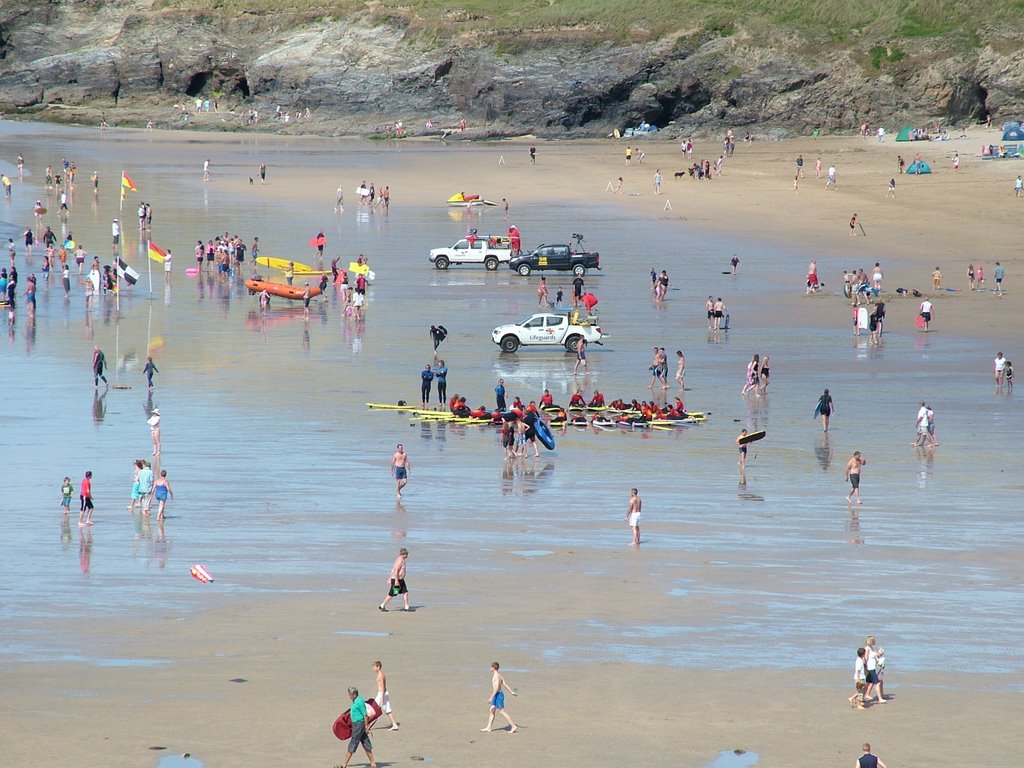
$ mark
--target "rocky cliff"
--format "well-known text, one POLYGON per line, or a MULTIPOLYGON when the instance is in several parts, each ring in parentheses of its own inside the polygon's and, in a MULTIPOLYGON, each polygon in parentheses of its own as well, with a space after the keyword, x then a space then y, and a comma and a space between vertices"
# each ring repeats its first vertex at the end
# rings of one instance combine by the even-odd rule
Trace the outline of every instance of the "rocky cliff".
POLYGON ((750 128, 760 133, 848 129, 865 121, 891 126, 937 119, 958 123, 993 113, 998 118, 1024 113, 1024 59, 1010 37, 961 46, 926 39, 899 49, 820 44, 781 33, 755 36, 737 25, 724 35, 692 34, 633 44, 595 43, 566 32, 522 33, 513 46, 415 35, 402 23, 361 16, 332 20, 261 14, 192 13, 155 7, 152 0, 55 0, 31 3, 9 0, 0 7, 0 110, 57 119, 102 110, 111 122, 133 122, 149 114, 163 124, 181 119, 172 106, 207 97, 218 102, 222 125, 239 125, 223 115, 255 108, 266 118, 279 105, 292 112, 309 107, 315 118, 288 129, 372 132, 398 119, 418 128, 428 117, 445 126, 462 118, 493 133, 562 136, 600 135, 644 121, 674 128, 673 134, 750 128))

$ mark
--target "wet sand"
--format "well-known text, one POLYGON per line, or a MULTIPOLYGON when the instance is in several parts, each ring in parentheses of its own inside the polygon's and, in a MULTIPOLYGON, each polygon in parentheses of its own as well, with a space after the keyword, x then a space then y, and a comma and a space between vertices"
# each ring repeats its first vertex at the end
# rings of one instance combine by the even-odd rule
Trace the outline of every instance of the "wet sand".
MULTIPOLYGON (((978 240, 975 210, 1013 217, 1015 164, 965 157, 982 139, 920 148, 937 172, 932 178, 898 180, 898 208, 883 198, 891 159, 905 146, 838 138, 818 141, 839 160, 839 192, 791 186, 792 157, 816 149, 810 140, 739 147, 721 180, 672 180, 678 147, 651 145, 643 166, 621 167, 622 143, 542 144, 531 168, 524 144, 387 146, 328 141, 87 131, 3 124, 2 157, 24 152, 32 172, 65 154, 104 179, 96 205, 81 181, 69 226, 105 262, 122 161, 141 191, 126 202, 126 246, 144 279, 118 315, 108 303, 86 313, 80 292, 65 306, 60 290, 41 291, 34 333, 21 316, 0 352, 15 407, 1 417, 14 478, 0 513, 9 534, 0 576, 8 682, 0 698, 1 732, 18 764, 154 765, 158 744, 214 764, 337 764, 344 748, 328 732, 349 684, 372 688, 371 660, 384 660, 402 730, 376 737, 378 761, 512 765, 540 755, 563 764, 605 759, 702 766, 729 747, 756 751, 764 765, 850 762, 867 738, 890 766, 1002 761, 1002 741, 1021 716, 1019 527, 1013 437, 1022 425, 1016 399, 992 395, 990 361, 999 347, 1011 358, 1021 324, 1010 226, 985 228, 987 283, 996 257, 1008 268, 1007 298, 963 291, 938 298, 934 334, 913 331, 914 300, 892 301, 883 347, 850 338, 848 304, 839 295, 803 297, 803 273, 812 256, 831 293, 843 268, 883 262, 887 285, 925 288, 938 253, 949 284, 959 285, 978 240), (441 350, 451 369, 449 390, 486 404, 498 375, 526 399, 548 387, 563 400, 573 389, 571 357, 540 351, 502 357, 489 339, 490 328, 533 311, 536 285, 507 271, 431 270, 425 251, 464 234, 468 221, 438 204, 458 189, 510 201, 528 245, 580 231, 602 254, 604 271, 593 278, 609 343, 592 351, 588 385, 614 396, 642 397, 651 344, 687 351, 687 405, 713 412, 708 425, 664 434, 559 434, 557 451, 504 469, 494 433, 366 412, 364 401, 415 400, 431 322, 453 331, 441 350), (336 302, 315 311, 307 331, 298 312, 276 306, 264 320, 239 284, 185 278, 192 241, 226 230, 260 236, 266 254, 308 259, 307 239, 324 227, 329 257, 368 254, 377 273, 365 326, 342 322, 336 302), (161 368, 153 400, 164 416, 164 456, 177 495, 164 528, 126 515, 131 459, 150 452, 141 365, 149 347, 161 368), (890 703, 862 713, 846 708, 854 649, 870 631, 888 650, 890 703), (154 241, 177 254, 173 287, 147 301, 145 264, 131 223, 138 198, 155 203, 154 241), (92 534, 60 530, 57 489, 64 473, 77 484, 86 465, 96 473, 98 509, 92 534), (508 702, 521 733, 484 735, 489 662, 495 658, 523 697, 508 702), (415 615, 376 612, 389 562, 400 545, 409 546, 415 615), (94 399, 86 366, 94 342, 133 388, 94 399), (745 404, 739 396, 744 366, 754 350, 773 356, 770 396, 745 404), (918 454, 909 445, 920 398, 939 413, 940 449, 918 454), (396 507, 386 462, 395 442, 404 441, 414 462, 405 504, 396 507), (854 448, 867 455, 863 509, 847 509, 841 467, 854 448), (390 216, 358 211, 351 194, 361 177, 392 186, 390 216), (634 483, 646 499, 641 551, 631 551, 621 513, 634 483), (741 426, 769 430, 739 484, 733 440, 741 426), (734 320, 729 334, 708 335, 702 313, 707 294, 724 295, 734 320), (822 386, 830 386, 839 408, 828 439, 809 416, 822 386), (667 268, 679 290, 655 308, 646 289, 650 267, 667 268), (187 576, 191 563, 204 562, 218 580, 205 588, 187 576), (637 198, 602 192, 620 172, 637 198), (850 207, 859 214, 869 237, 847 237, 850 207), (956 179, 939 158, 957 148, 964 162, 956 179), (267 186, 247 184, 261 158, 269 166, 267 186), (349 203, 341 217, 330 211, 339 180, 349 203), (654 197, 649 178, 660 163, 666 194, 654 197), (733 251, 742 258, 738 277, 720 275, 733 251), (200 182, 205 156, 214 158, 214 182, 200 182)), ((37 187, 17 187, 3 220, 25 225, 37 187)), ((499 209, 470 220, 484 233, 507 226, 499 209)))

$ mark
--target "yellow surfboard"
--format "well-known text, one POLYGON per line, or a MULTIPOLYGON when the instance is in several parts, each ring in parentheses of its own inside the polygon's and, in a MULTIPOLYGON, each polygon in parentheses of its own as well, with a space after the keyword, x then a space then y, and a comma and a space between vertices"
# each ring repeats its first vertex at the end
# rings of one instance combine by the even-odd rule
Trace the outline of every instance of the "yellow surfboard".
POLYGON ((289 270, 289 263, 291 263, 293 271, 297 274, 301 273, 306 274, 326 274, 330 271, 314 270, 311 266, 291 260, 273 257, 266 257, 262 256, 255 259, 256 263, 269 268, 284 271, 289 270))

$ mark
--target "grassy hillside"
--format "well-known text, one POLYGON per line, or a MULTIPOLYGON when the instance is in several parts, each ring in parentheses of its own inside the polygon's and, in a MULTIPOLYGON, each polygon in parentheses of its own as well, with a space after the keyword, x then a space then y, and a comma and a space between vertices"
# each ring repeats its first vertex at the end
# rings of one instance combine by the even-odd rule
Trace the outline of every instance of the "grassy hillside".
POLYGON ((849 41, 887 41, 952 35, 973 40, 984 25, 1017 27, 1024 18, 1024 0, 1002 0, 996 3, 980 0, 628 0, 432 0, 190 0, 157 0, 157 7, 222 12, 229 15, 252 14, 282 14, 308 18, 343 17, 353 13, 367 14, 379 21, 391 19, 430 34, 478 33, 487 36, 518 31, 565 30, 586 31, 591 38, 621 41, 650 39, 670 34, 729 34, 739 23, 748 31, 774 27, 792 30, 812 40, 849 41))

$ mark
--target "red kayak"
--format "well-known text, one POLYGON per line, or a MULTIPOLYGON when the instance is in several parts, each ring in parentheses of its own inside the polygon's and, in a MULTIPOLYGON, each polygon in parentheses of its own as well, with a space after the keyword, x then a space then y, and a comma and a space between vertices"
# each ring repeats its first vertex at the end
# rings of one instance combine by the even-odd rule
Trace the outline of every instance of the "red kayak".
MULTIPOLYGON (((251 294, 258 294, 265 290, 271 295, 293 300, 302 300, 306 289, 305 285, 290 285, 262 280, 246 279, 245 284, 251 294)), ((319 285, 309 285, 310 297, 316 297, 321 293, 319 285)))
MULTIPOLYGON (((334 734, 339 740, 346 741, 350 739, 352 735, 352 726, 350 712, 351 711, 347 710, 335 720, 332 730, 334 734)), ((382 713, 380 706, 372 698, 365 701, 366 707, 366 727, 369 728, 382 713)))

